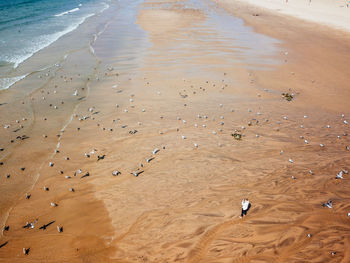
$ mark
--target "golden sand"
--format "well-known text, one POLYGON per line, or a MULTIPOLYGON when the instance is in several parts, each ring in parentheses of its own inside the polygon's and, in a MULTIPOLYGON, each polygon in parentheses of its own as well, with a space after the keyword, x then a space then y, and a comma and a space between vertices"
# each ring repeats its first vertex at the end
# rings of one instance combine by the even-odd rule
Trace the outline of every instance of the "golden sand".
MULTIPOLYGON (((242 5, 222 3, 225 9, 240 17, 256 31, 281 40, 274 55, 269 56, 279 63, 253 68, 243 59, 237 59, 241 47, 217 34, 205 23, 209 17, 204 8, 186 7, 187 1, 147 2, 140 5, 136 23, 147 33, 150 44, 140 56, 137 70, 117 69, 126 53, 103 58, 98 57, 101 48, 96 41, 96 61, 92 55, 82 77, 78 67, 63 68, 46 86, 25 97, 18 96, 18 102, 5 107, 8 114, 1 116, 1 124, 12 123, 26 114, 31 127, 23 126, 29 139, 16 139, 16 146, 8 142, 14 136, 9 130, 1 131, 6 154, 1 172, 1 226, 10 225, 9 231, 3 231, 0 244, 9 242, 0 249, 0 262, 258 262, 349 262, 350 231, 349 174, 344 172, 344 179, 335 179, 337 172, 350 169, 348 125, 344 123, 349 115, 349 76, 347 72, 350 42, 347 34, 311 24, 300 24, 298 20, 284 17, 242 5), (240 219, 241 200, 245 196, 253 203, 247 217, 240 219), (284 91, 293 94, 293 101, 287 101, 281 95, 284 91), (34 230, 22 228, 27 222, 35 222, 34 230), (333 200, 333 209, 321 206, 328 200, 333 200), (233 132, 243 134, 241 140, 234 140, 233 132), (22 248, 31 248, 28 255, 23 255, 22 248), (44 230, 38 227, 56 221, 44 230), (56 226, 63 226, 63 233, 58 232, 56 226), (31 194, 30 200, 25 198, 26 193, 31 194), (76 89, 80 95, 72 96, 76 89), (120 171, 116 177, 112 171, 120 171)), ((101 36, 112 42, 119 25, 111 23, 101 36)), ((220 15, 224 11, 213 2, 207 5, 220 15)), ((16 89, 0 94, 14 100, 16 89)), ((78 65, 83 56, 77 55, 71 65, 78 65)))

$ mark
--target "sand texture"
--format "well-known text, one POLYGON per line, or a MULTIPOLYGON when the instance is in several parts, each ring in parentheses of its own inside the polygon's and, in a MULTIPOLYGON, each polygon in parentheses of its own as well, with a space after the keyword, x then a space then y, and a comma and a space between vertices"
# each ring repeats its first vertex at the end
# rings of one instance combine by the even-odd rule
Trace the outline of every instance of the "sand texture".
MULTIPOLYGON (((258 8, 267 9, 280 14, 295 17, 301 19, 298 23, 302 23, 306 21, 321 24, 321 25, 349 32, 350 30, 350 1, 346 0, 248 0, 244 1, 240 0, 241 4, 247 4, 258 7, 258 8)), ((222 4, 228 4, 232 6, 234 2, 233 0, 217 0, 222 4)))
MULTIPOLYGON (((155 262, 214 263, 335 262, 350 263, 350 184, 349 85, 350 37, 345 33, 313 24, 296 23, 297 19, 262 10, 257 17, 256 8, 236 3, 208 1, 148 1, 114 1, 102 17, 94 17, 79 31, 81 35, 60 40, 67 45, 68 55, 54 68, 33 74, 1 94, 0 119, 0 147, 5 148, 0 154, 1 228, 8 226, 0 235, 0 262, 155 262), (252 205, 246 217, 240 219, 241 199, 247 197, 252 205), (332 209, 321 205, 330 199, 333 203, 332 209), (293 97, 290 102, 281 93, 287 93, 293 97), (28 255, 23 254, 23 248, 30 248, 28 255), (343 179, 336 179, 337 174, 342 171, 343 179), (33 223, 34 227, 22 228, 28 223, 33 223), (234 133, 242 135, 235 140, 234 133), (63 233, 56 229, 63 226, 63 233)), ((50 55, 44 52, 33 59, 51 59, 50 55)))

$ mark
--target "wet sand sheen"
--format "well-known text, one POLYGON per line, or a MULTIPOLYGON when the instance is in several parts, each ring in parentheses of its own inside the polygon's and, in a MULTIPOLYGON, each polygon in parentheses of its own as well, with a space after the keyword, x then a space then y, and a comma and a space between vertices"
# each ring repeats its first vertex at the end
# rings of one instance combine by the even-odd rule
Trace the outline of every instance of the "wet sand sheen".
MULTIPOLYGON (((266 47, 267 54, 245 46, 244 37, 237 39, 221 28, 216 16, 229 16, 226 12, 210 2, 188 1, 119 3, 120 13, 108 23, 92 46, 96 57, 77 54, 55 74, 74 79, 83 73, 82 82, 57 82, 61 89, 54 95, 54 81, 32 95, 37 101, 45 94, 45 102, 33 103, 32 128, 25 133, 30 137, 12 148, 1 174, 11 173, 11 179, 1 176, 1 186, 8 194, 15 193, 19 198, 5 223, 11 230, 3 232, 1 242, 10 242, 0 249, 0 262, 10 262, 14 259, 24 262, 229 262, 337 262, 348 259, 349 227, 346 212, 350 211, 348 189, 349 181, 346 173, 343 180, 334 178, 340 169, 348 170, 348 127, 344 122, 349 113, 344 105, 348 97, 346 89, 338 88, 349 80, 341 71, 338 80, 330 81, 324 73, 330 69, 325 65, 315 67, 318 73, 295 70, 304 67, 309 46, 305 45, 305 57, 299 56, 300 47, 285 35, 284 43, 258 35, 249 28, 241 34, 266 47), (70 106, 57 115, 58 109, 47 110, 48 104, 57 105, 62 99, 75 101, 82 97, 76 107, 70 106), (246 219, 239 219, 240 199, 248 196, 253 205, 246 219), (310 99, 311 89, 304 84, 312 78, 322 82, 321 93, 310 99), (332 94, 327 86, 334 83, 343 96, 332 104, 326 98, 332 94), (31 190, 30 182, 22 174, 36 175, 41 164, 40 177, 31 190), (281 97, 281 92, 295 93, 295 98, 289 103, 281 97), (37 220, 34 229, 22 229, 23 224, 37 220), (331 210, 320 205, 330 199, 335 203, 331 210), (234 131, 243 134, 242 140, 235 140, 231 135, 234 131), (56 221, 44 231, 37 228, 52 221, 56 221), (56 134, 60 135, 58 152, 52 155, 58 140, 56 134), (74 117, 61 134, 60 129, 70 120, 71 113, 74 117), (22 253, 23 247, 31 249, 28 256, 22 253), (63 226, 63 233, 57 232, 56 225, 63 226), (121 29, 120 24, 129 25, 130 30, 121 29), (40 124, 46 115, 48 124, 40 124), (24 199, 27 192, 31 194, 30 200, 24 199), (19 169, 21 165, 27 167, 23 173, 19 169), (76 89, 80 96, 72 96, 76 89), (28 157, 28 152, 37 153, 28 157)), ((328 56, 322 56, 325 47, 320 46, 318 61, 325 61, 328 56)), ((16 197, 10 196, 0 205, 4 212, 8 201, 16 197)), ((309 35, 307 28, 297 28, 299 34, 309 35)), ((245 19, 249 22, 250 9, 244 9, 245 19)), ((331 53, 336 58, 342 54, 341 50, 331 53)), ((330 45, 333 40, 322 36, 330 45)), ((233 23, 242 23, 232 17, 233 23)), ((344 50, 349 42, 343 42, 344 50)), ((5 142, 12 137, 8 133, 5 142)))

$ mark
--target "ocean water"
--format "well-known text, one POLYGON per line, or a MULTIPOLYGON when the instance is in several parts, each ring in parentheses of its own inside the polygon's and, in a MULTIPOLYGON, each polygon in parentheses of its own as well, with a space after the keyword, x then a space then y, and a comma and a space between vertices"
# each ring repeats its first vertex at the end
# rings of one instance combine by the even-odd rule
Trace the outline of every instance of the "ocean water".
POLYGON ((40 50, 48 46, 59 38, 75 29, 89 17, 101 12, 108 8, 109 0, 0 0, 0 90, 8 88, 16 82, 24 77, 24 75, 8 78, 5 73, 13 72, 23 62, 40 50))

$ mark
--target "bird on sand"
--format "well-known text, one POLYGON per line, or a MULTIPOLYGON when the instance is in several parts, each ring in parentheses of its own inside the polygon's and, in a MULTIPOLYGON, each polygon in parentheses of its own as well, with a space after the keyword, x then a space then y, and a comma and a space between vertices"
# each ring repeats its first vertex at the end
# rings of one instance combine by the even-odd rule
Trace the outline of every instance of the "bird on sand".
POLYGON ((159 152, 159 149, 157 148, 153 150, 152 153, 153 154, 155 154, 159 152))
POLYGON ((146 161, 147 163, 151 162, 154 158, 155 157, 150 157, 152 158, 147 158, 146 161))
POLYGON ((336 179, 343 179, 343 171, 342 170, 336 175, 336 179))
POLYGON ((138 171, 132 171, 134 172, 130 173, 136 177, 138 177, 142 172, 143 174, 144 170, 136 170, 138 171))
POLYGON ((323 208, 324 207, 332 208, 333 205, 332 200, 330 200, 327 202, 322 204, 323 208))
POLYGON ((113 171, 112 174, 113 176, 117 176, 121 174, 122 173, 117 170, 113 171))
POLYGON ((97 157, 97 161, 102 160, 104 159, 106 155, 105 154, 101 156, 98 155, 97 157))
POLYGON ((82 178, 90 176, 89 172, 88 172, 81 177, 82 178))

